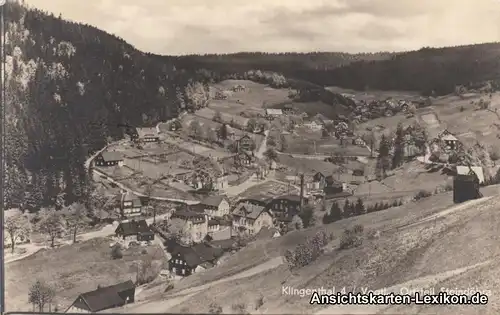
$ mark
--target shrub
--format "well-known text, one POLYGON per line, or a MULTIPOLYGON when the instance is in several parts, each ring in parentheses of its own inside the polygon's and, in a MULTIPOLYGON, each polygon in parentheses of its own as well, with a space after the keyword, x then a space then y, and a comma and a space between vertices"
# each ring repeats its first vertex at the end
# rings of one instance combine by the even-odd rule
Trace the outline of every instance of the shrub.
POLYGON ((428 191, 424 190, 421 190, 415 195, 414 200, 417 201, 424 198, 430 197, 433 194, 428 191))
POLYGON ((363 240, 363 229, 361 225, 361 229, 358 225, 353 228, 344 230, 344 232, 341 238, 340 243, 340 249, 345 249, 357 247, 361 245, 363 240))
POLYGON ((445 191, 452 191, 453 189, 453 185, 449 183, 445 185, 444 188, 445 191))
POLYGON ((215 302, 211 302, 209 306, 209 311, 207 311, 211 314, 222 314, 222 307, 216 303, 215 302))
POLYGON ((489 153, 491 160, 496 161, 500 159, 500 154, 497 149, 492 149, 489 153))
POLYGON ((246 305, 243 303, 239 303, 237 304, 233 304, 231 308, 234 313, 237 314, 248 314, 247 310, 246 309, 246 305))
POLYGON ((138 265, 137 274, 136 284, 139 285, 145 284, 150 282, 154 280, 159 274, 160 270, 159 266, 155 265, 152 257, 148 256, 144 256, 141 260, 138 265))
POLYGON ((364 232, 364 226, 360 224, 358 224, 354 226, 352 230, 354 231, 352 232, 359 234, 364 232))
POLYGON ((308 239, 303 243, 297 245, 294 250, 287 250, 284 255, 284 257, 290 270, 303 267, 307 265, 316 260, 324 251, 324 247, 328 244, 329 240, 328 235, 323 231, 319 231, 321 232, 316 233, 313 237, 308 239))
POLYGON ((370 239, 376 239, 380 237, 381 233, 379 230, 372 230, 370 231, 369 231, 367 236, 369 240, 370 239))
POLYGON ((258 299, 257 297, 257 299, 255 305, 255 310, 257 310, 264 305, 264 298, 261 294, 258 299))
POLYGON ((111 248, 111 258, 115 260, 115 259, 119 259, 123 258, 123 254, 122 250, 121 245, 117 244, 111 248))

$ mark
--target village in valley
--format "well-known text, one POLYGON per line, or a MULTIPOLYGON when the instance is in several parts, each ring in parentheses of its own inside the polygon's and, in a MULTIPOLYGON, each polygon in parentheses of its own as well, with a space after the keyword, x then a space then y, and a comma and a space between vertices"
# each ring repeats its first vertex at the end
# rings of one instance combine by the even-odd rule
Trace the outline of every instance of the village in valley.
MULTIPOLYGON (((143 294, 157 287, 166 292, 174 290, 196 275, 234 266, 233 256, 256 244, 282 238, 297 231, 330 224, 339 220, 397 207, 454 189, 454 201, 460 202, 481 197, 479 187, 497 182, 495 161, 500 157, 487 142, 490 138, 496 139, 496 132, 484 131, 484 143, 462 132, 453 123, 465 115, 492 117, 488 110, 494 107, 486 94, 474 94, 423 99, 415 96, 371 96, 366 93, 344 94, 356 103, 355 118, 330 113, 326 104, 313 104, 307 107, 293 100, 294 91, 276 88, 246 80, 228 80, 212 85, 200 98, 197 110, 185 111, 177 118, 151 126, 125 126, 127 138, 110 142, 87 161, 88 170, 93 179, 93 194, 87 205, 78 203, 62 207, 61 212, 46 208, 36 214, 11 209, 5 221, 6 269, 11 273, 47 267, 45 281, 58 284, 46 290, 47 298, 43 305, 14 298, 9 302, 15 310, 54 310, 70 312, 96 312, 126 306, 144 298, 143 294), (76 260, 88 261, 93 267, 82 273, 52 271, 52 266, 76 260), (475 103, 491 103, 478 109, 475 103), (91 271, 107 270, 98 275, 91 271), (49 262, 53 254, 57 262, 49 262), (453 102, 459 105, 442 107, 453 102)), ((10 287, 9 295, 25 295, 44 283, 23 283, 18 289, 10 287)))

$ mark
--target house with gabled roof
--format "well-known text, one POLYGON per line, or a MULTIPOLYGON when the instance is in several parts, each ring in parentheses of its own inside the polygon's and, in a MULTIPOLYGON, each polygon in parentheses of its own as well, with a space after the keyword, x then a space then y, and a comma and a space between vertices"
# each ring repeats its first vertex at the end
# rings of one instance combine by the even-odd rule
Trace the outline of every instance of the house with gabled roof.
POLYGON ((209 232, 209 222, 210 220, 206 214, 191 210, 181 210, 173 213, 169 221, 169 225, 170 232, 174 234, 178 233, 182 235, 182 243, 200 242, 204 239, 209 232))
POLYGON ((104 151, 95 158, 94 161, 95 166, 122 166, 124 165, 124 161, 123 156, 120 152, 112 151, 104 151))
POLYGON ((137 140, 141 142, 157 142, 160 140, 159 133, 158 129, 155 127, 143 127, 141 128, 136 128, 136 133, 135 140, 137 140))
POLYGON ((459 140, 451 133, 447 130, 444 130, 438 137, 444 144, 447 148, 451 150, 455 150, 458 146, 459 140))
POLYGON ((142 203, 139 197, 131 192, 123 192, 118 195, 116 199, 118 203, 118 211, 121 217, 125 218, 129 218, 136 217, 142 215, 142 203))
POLYGON ((199 272, 212 267, 216 265, 219 258, 224 254, 224 250, 222 248, 210 246, 204 243, 202 243, 189 246, 183 246, 178 244, 169 250, 172 256, 169 262, 169 269, 172 274, 183 277, 188 276, 196 272, 199 272))
POLYGON ((134 303, 135 299, 135 284, 130 280, 106 287, 97 287, 97 289, 92 291, 80 294, 65 312, 66 313, 94 313, 109 309, 123 306, 127 304, 134 303))
POLYGON ((238 151, 244 151, 251 152, 251 151, 255 150, 256 144, 253 138, 246 134, 236 141, 236 143, 238 151))
POLYGON ((230 214, 230 208, 229 201, 225 195, 218 195, 216 196, 210 196, 206 198, 200 202, 200 207, 202 207, 204 213, 208 215, 209 219, 214 218, 220 218, 230 214))
POLYGON ((258 233, 262 227, 267 226, 273 226, 273 219, 270 213, 266 208, 266 207, 248 203, 241 203, 232 211, 233 221, 232 227, 236 235, 240 231, 245 231, 252 235, 258 233))
POLYGON ((283 115, 283 111, 280 109, 266 109, 265 112, 267 117, 273 118, 276 117, 283 115))
POLYGON ((154 239, 154 233, 148 225, 145 219, 141 220, 130 220, 122 221, 115 230, 115 235, 126 240, 146 241, 150 241, 154 239))

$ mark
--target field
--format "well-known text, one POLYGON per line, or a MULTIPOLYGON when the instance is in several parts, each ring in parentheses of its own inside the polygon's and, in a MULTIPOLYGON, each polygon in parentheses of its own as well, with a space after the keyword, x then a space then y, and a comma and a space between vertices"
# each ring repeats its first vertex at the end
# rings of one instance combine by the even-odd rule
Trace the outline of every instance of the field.
POLYGON ((378 135, 383 132, 387 133, 394 130, 399 122, 408 125, 412 123, 417 122, 426 127, 431 137, 435 137, 446 129, 457 136, 459 140, 467 144, 472 144, 477 140, 493 147, 498 147, 498 138, 500 123, 500 119, 494 111, 500 108, 500 93, 494 93, 490 100, 488 95, 474 94, 471 93, 464 99, 451 95, 437 98, 433 100, 433 105, 429 107, 418 109, 414 118, 409 119, 402 115, 398 115, 391 117, 385 117, 372 120, 357 126, 357 132, 360 134, 366 133, 370 130, 375 130, 378 135), (491 101, 490 110, 478 110, 476 105, 470 102, 477 103, 481 98, 487 100, 491 101), (382 126, 386 128, 377 128, 377 126, 382 126))
POLYGON ((279 182, 275 181, 269 181, 264 183, 254 186, 240 194, 237 198, 247 198, 252 197, 258 195, 266 195, 270 197, 274 197, 282 195, 293 194, 298 194, 298 189, 294 186, 279 182))
POLYGON ((288 100, 288 90, 284 89, 275 89, 266 85, 244 80, 226 80, 212 86, 216 89, 228 90, 237 85, 241 85, 245 87, 245 91, 234 92, 229 93, 227 100, 214 100, 210 102, 209 108, 233 115, 238 115, 242 112, 248 113, 263 114, 264 112, 263 107, 274 104, 283 102, 288 100))
MULTIPOLYGON (((162 309, 159 303, 156 311, 207 313, 209 303, 216 303, 222 306, 225 312, 231 312, 231 305, 244 304, 252 313, 258 297, 264 296, 263 304, 257 312, 299 314, 321 311, 322 307, 309 305, 309 298, 283 294, 282 286, 290 286, 296 288, 346 288, 347 292, 362 287, 374 290, 399 284, 403 286, 413 279, 423 279, 415 282, 410 287, 437 287, 462 288, 475 287, 492 290, 488 311, 478 307, 478 314, 498 314, 498 295, 500 286, 498 282, 499 264, 495 262, 489 267, 464 272, 460 269, 479 263, 486 263, 500 254, 497 244, 497 225, 500 219, 498 208, 498 197, 467 202, 461 205, 452 205, 452 194, 448 192, 398 207, 340 221, 321 227, 290 233, 277 239, 258 241, 230 258, 226 265, 192 276, 185 282, 176 287, 173 292, 223 278, 223 269, 227 272, 226 276, 249 269, 281 255, 318 231, 323 230, 334 237, 321 258, 291 274, 284 265, 247 278, 216 284, 204 290, 192 291, 194 295, 176 305, 162 309), (343 230, 359 223, 365 227, 365 240, 360 247, 341 251, 337 249, 343 230), (366 236, 371 231, 380 231, 380 238, 371 238, 366 236), (458 276, 453 278, 440 276, 445 271, 458 276)), ((329 314, 364 313, 375 313, 367 309, 355 312, 352 305, 351 309, 328 309, 329 314)), ((423 308, 415 306, 410 309, 391 307, 391 313, 418 313, 423 308)), ((447 313, 468 314, 466 305, 446 308, 447 313)), ((486 196, 498 195, 499 186, 491 186, 482 190, 486 196)), ((431 313, 441 313, 446 307, 436 306, 425 310, 431 313)), ((153 299, 169 301, 174 298, 158 293, 153 299)), ((148 303, 140 306, 141 312, 147 312, 148 303)), ((146 291, 143 296, 151 296, 146 291)))
POLYGON ((285 136, 287 148, 285 153, 302 154, 320 154, 324 155, 337 154, 342 154, 348 156, 370 156, 369 149, 363 146, 359 146, 348 143, 342 145, 340 140, 335 138, 336 137, 323 138, 320 131, 312 131, 305 128, 301 128, 292 134, 286 135, 285 136))
POLYGON ((292 157, 286 154, 280 154, 278 159, 278 163, 286 168, 285 172, 284 170, 285 175, 295 175, 299 173, 312 174, 318 172, 322 172, 326 174, 330 174, 335 172, 340 167, 332 163, 320 160, 316 160, 304 158, 292 157))
POLYGON ((149 256, 158 261, 163 261, 165 257, 162 249, 156 246, 147 247, 148 254, 141 254, 143 247, 124 250, 122 259, 112 260, 110 256, 110 249, 111 239, 100 238, 73 245, 50 250, 43 250, 29 257, 16 262, 5 264, 5 290, 6 310, 11 311, 31 311, 32 307, 27 301, 29 287, 37 280, 42 280, 55 287, 56 293, 56 302, 58 306, 59 312, 63 312, 74 300, 79 294, 96 289, 98 285, 111 285, 123 281, 130 280, 135 281, 136 273, 136 263, 144 256, 149 256))

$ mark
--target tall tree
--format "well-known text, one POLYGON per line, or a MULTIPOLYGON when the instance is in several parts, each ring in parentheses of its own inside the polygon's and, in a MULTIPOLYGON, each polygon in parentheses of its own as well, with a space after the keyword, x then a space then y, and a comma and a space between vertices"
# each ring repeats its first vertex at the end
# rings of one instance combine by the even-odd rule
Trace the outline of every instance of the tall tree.
POLYGON ((217 132, 219 139, 224 140, 226 140, 228 137, 228 129, 226 124, 222 124, 218 130, 217 132))
POLYGON ((343 210, 343 218, 347 218, 352 216, 354 215, 353 211, 352 206, 348 199, 346 199, 344 203, 343 210))
POLYGON ((382 135, 380 142, 378 153, 376 168, 377 176, 380 179, 384 179, 386 176, 389 169, 391 165, 391 159, 390 155, 391 145, 390 140, 384 135, 382 135))
POLYGON ((268 160, 270 165, 271 165, 272 162, 276 162, 278 158, 278 154, 276 152, 273 148, 268 148, 264 153, 264 157, 268 160))
POLYGON ((247 121, 246 130, 249 132, 254 132, 257 128, 257 123, 256 119, 252 118, 251 118, 247 121))
POLYGON ((200 124, 197 120, 192 120, 189 126, 189 135, 195 139, 197 140, 201 140, 203 136, 203 130, 200 124))
POLYGON ((39 312, 44 312, 47 305, 48 305, 48 311, 51 312, 51 306, 53 301, 55 297, 55 292, 54 288, 50 286, 46 283, 38 280, 30 287, 28 294, 28 300, 33 306, 33 311, 35 311, 35 307, 37 307, 39 312))
POLYGON ((315 222, 314 211, 314 207, 310 205, 306 205, 302 211, 299 215, 303 223, 303 227, 306 228, 314 226, 315 222))
POLYGON ((27 228, 28 221, 21 211, 17 210, 11 210, 5 213, 6 216, 4 224, 4 228, 7 233, 11 243, 11 252, 14 253, 16 242, 23 237, 27 236, 28 232, 28 226, 27 228))
POLYGON ((89 220, 87 214, 87 210, 83 204, 78 203, 74 203, 69 206, 65 208, 61 211, 66 226, 72 234, 72 239, 73 243, 76 243, 76 237, 79 229, 83 227, 87 224, 89 220))
POLYGON ((285 135, 283 134, 281 134, 280 137, 280 151, 282 152, 286 152, 288 149, 288 141, 285 135))
POLYGON ((394 152, 392 158, 392 167, 393 169, 398 167, 403 163, 404 159, 405 135, 403 125, 399 123, 396 130, 395 134, 394 143, 394 152))
POLYGON ((54 209, 48 209, 46 208, 41 210, 39 214, 40 216, 40 220, 37 227, 40 232, 45 234, 49 236, 51 244, 50 246, 53 247, 55 246, 55 239, 63 233, 65 228, 63 219, 60 213, 54 209))
POLYGON ((366 213, 367 212, 364 204, 362 199, 360 198, 359 197, 355 205, 355 214, 358 215, 362 215, 366 213))

